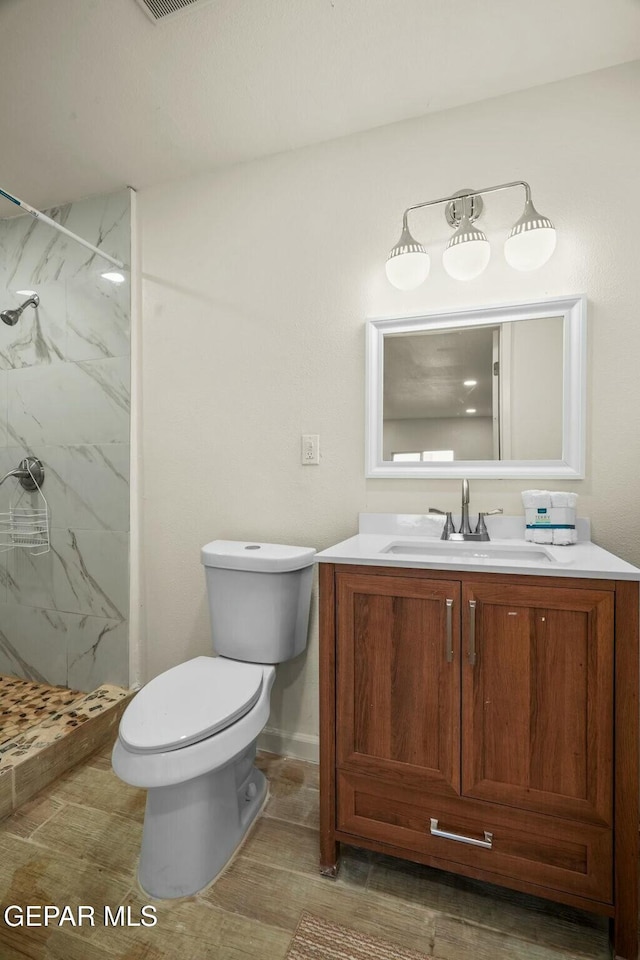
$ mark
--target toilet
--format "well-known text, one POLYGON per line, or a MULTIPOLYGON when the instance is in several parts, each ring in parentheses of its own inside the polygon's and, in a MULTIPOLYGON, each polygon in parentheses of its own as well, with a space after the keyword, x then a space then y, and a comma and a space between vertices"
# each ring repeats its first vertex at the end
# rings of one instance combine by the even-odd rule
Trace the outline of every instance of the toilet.
POLYGON ((201 559, 205 569, 214 656, 198 656, 155 677, 135 695, 122 717, 112 756, 113 771, 125 782, 148 790, 138 877, 144 891, 154 898, 174 898, 194 894, 213 880, 229 861, 267 798, 267 778, 254 765, 257 738, 268 721, 276 664, 299 655, 306 647, 315 549, 266 543, 215 540, 202 548, 201 559))

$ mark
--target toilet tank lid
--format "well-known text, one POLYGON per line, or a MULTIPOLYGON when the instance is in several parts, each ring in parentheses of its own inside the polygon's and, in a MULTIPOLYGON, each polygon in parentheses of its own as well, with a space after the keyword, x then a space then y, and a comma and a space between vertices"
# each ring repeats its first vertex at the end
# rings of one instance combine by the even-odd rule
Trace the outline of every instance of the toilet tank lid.
POLYGON ((205 566, 259 572, 283 572, 294 571, 312 565, 316 551, 314 548, 249 541, 214 540, 201 548, 201 561, 205 566))

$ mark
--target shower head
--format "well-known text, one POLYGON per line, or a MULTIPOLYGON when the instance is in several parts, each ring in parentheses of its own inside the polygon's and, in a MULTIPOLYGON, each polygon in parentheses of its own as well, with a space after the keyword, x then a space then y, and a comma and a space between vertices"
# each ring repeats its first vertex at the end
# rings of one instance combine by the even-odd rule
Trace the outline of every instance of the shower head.
POLYGON ((17 308, 12 310, 11 309, 5 310, 0 313, 0 319, 6 324, 12 326, 16 324, 25 308, 30 305, 36 308, 39 304, 40 300, 38 294, 33 294, 21 305, 17 308))

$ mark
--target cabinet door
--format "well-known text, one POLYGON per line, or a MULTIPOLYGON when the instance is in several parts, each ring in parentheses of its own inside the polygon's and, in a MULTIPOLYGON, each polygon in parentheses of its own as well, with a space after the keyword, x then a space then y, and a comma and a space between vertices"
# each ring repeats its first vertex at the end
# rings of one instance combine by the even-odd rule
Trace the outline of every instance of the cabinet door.
POLYGON ((336 576, 337 604, 337 758, 339 767, 419 788, 446 794, 459 794, 460 779, 459 729, 460 725, 460 583, 340 572, 336 576))
POLYGON ((463 586, 462 795, 598 824, 612 824, 612 800, 614 608, 612 592, 597 590, 474 584, 463 586))

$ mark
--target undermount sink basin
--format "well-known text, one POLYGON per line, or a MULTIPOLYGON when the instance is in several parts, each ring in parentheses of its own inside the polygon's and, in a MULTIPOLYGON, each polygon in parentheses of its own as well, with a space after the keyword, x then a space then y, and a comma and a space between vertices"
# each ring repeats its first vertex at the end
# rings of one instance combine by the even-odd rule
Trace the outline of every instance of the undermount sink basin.
POLYGON ((529 562, 535 564, 558 563, 557 559, 542 546, 532 544, 530 548, 525 545, 514 545, 494 544, 490 542, 423 540, 396 541, 389 544, 379 552, 386 554, 390 554, 400 557, 430 557, 460 561, 503 560, 515 562, 529 562))

